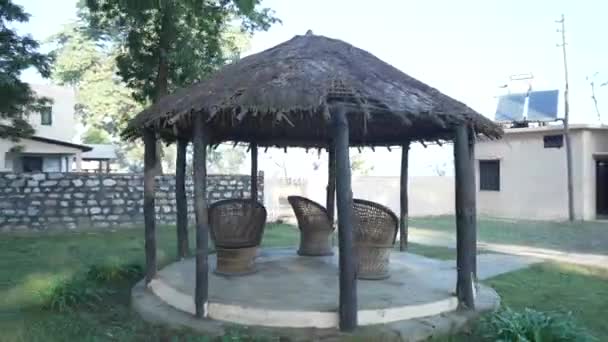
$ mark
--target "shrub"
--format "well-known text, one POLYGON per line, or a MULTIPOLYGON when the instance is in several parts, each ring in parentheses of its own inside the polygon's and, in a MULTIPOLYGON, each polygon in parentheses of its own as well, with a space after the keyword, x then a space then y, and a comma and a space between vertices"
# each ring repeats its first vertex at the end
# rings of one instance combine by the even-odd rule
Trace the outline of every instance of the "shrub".
POLYGON ((92 265, 86 272, 77 274, 69 278, 62 279, 49 286, 40 293, 43 299, 43 308, 60 312, 64 312, 77 306, 83 306, 95 307, 102 302, 105 296, 111 295, 117 293, 109 284, 121 281, 127 281, 141 278, 144 269, 138 264, 106 264, 104 265, 92 265))
POLYGON ((597 341, 588 332, 577 325, 570 313, 566 314, 550 313, 541 312, 526 308, 521 312, 505 308, 495 313, 482 321, 480 326, 483 334, 488 340, 497 341, 535 342, 574 341, 581 342, 592 341, 597 341))
POLYGON ((86 279, 99 283, 107 283, 140 279, 143 275, 143 267, 138 264, 106 264, 102 265, 92 265, 86 273, 86 279))
POLYGON ((48 289, 48 292, 42 294, 44 298, 43 308, 61 312, 64 312, 77 306, 82 305, 95 306, 102 301, 104 296, 114 293, 114 291, 105 287, 101 287, 79 275, 59 281, 48 289))

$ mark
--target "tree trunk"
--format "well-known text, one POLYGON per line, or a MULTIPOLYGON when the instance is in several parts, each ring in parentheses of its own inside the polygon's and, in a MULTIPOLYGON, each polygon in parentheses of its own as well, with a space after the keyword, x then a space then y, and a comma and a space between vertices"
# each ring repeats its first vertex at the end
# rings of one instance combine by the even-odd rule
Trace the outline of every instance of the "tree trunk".
POLYGON ((345 331, 353 331, 357 326, 357 290, 355 258, 353 230, 353 204, 351 184, 351 175, 349 155, 349 130, 345 110, 340 108, 332 112, 332 119, 335 142, 336 169, 338 216, 339 252, 339 283, 340 289, 339 304, 340 330, 345 331))
POLYGON ((185 186, 186 176, 186 153, 188 142, 188 140, 178 139, 177 144, 176 173, 176 203, 177 215, 176 219, 177 225, 177 238, 178 258, 182 259, 186 258, 189 254, 188 229, 188 205, 185 186))
POLYGON ((400 227, 399 225, 400 233, 400 251, 404 251, 407 249, 408 239, 408 164, 409 146, 409 142, 402 144, 401 170, 400 185, 400 227))
POLYGON ((143 205, 145 229, 145 242, 146 274, 145 279, 147 284, 155 277, 157 269, 155 223, 155 172, 158 161, 156 151, 156 137, 153 131, 146 130, 143 137, 145 146, 144 157, 144 201, 143 205))
MULTIPOLYGON (((161 20, 161 26, 159 32, 159 52, 157 72, 155 83, 155 91, 153 101, 153 103, 158 103, 162 97, 168 94, 168 84, 169 68, 168 64, 167 51, 169 47, 169 39, 167 36, 167 30, 170 18, 170 8, 163 8, 163 16, 161 20)), ((160 162, 163 156, 162 150, 163 146, 159 139, 157 146, 157 158, 160 162)), ((159 162, 157 166, 156 173, 158 175, 162 175, 162 163, 159 162)))
POLYGON ((206 317, 206 306, 208 298, 208 253, 209 231, 206 195, 206 179, 207 175, 206 166, 206 152, 208 139, 203 116, 201 115, 193 115, 194 119, 194 131, 193 135, 194 155, 194 185, 196 228, 196 259, 195 307, 197 317, 206 317))
POLYGON ((457 241, 457 281, 456 290, 459 303, 461 308, 471 309, 475 309, 474 296, 474 280, 475 276, 473 266, 476 260, 475 221, 475 201, 476 191, 473 159, 471 157, 469 129, 466 125, 460 125, 455 129, 454 150, 455 174, 455 198, 457 241))

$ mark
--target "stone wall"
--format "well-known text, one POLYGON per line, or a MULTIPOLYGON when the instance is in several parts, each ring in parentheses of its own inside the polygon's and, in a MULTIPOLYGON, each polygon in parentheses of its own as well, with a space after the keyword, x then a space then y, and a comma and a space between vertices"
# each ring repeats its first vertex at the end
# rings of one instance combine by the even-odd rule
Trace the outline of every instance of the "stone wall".
MULTIPOLYGON (((82 229, 112 227, 131 227, 143 224, 143 174, 95 174, 73 173, 34 173, 28 174, 0 173, 0 231, 82 229)), ((249 198, 250 188, 250 177, 246 175, 210 175, 207 180, 208 198, 210 202, 228 198, 249 198)), ((157 178, 156 206, 157 222, 161 224, 175 224, 176 215, 175 196, 175 175, 164 175, 157 178)), ((188 179, 186 183, 190 215, 192 219, 193 189, 192 181, 188 179)), ((258 198, 263 200, 263 175, 259 174, 258 198)))

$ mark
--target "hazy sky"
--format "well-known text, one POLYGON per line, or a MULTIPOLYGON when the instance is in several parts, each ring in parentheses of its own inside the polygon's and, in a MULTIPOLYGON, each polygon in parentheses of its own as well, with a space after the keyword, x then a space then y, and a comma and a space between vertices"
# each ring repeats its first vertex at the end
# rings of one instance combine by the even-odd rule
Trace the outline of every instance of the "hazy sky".
MULTIPOLYGON (((608 31, 608 2, 600 0, 592 1, 518 0, 502 1, 484 0, 455 1, 445 0, 377 0, 373 1, 355 0, 265 0, 262 5, 272 8, 284 23, 254 36, 250 53, 258 52, 312 29, 314 33, 344 40, 368 51, 414 77, 465 103, 489 117, 493 117, 497 96, 506 92, 498 86, 508 83, 509 75, 531 72, 535 75, 531 85, 536 89, 562 89, 564 81, 561 49, 555 45, 562 40, 555 22, 563 12, 566 16, 566 30, 570 79, 572 122, 599 123, 590 96, 590 87, 586 78, 597 72, 597 83, 608 81, 608 49, 605 36, 608 31)), ((18 0, 32 16, 30 23, 20 27, 23 32, 28 32, 38 39, 43 39, 57 30, 65 23, 75 17, 75 0, 18 0)), ((450 162, 451 148, 425 150, 417 146, 412 152, 412 174, 431 173, 435 163, 450 162)), ((384 166, 378 174, 394 174, 398 169, 398 153, 393 152, 390 158, 388 152, 369 156, 384 166)), ((595 89, 605 123, 608 116, 608 86, 595 89)), ((35 82, 41 82, 39 78, 28 72, 23 78, 35 82)), ((511 83, 511 89, 515 91, 528 85, 511 83)))

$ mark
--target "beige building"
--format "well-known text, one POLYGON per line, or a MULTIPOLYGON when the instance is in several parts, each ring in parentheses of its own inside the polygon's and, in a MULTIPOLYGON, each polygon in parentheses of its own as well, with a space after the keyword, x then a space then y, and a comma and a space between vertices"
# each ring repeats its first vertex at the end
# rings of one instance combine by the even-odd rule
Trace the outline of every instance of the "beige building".
POLYGON ((49 85, 31 85, 33 90, 39 95, 51 98, 53 102, 51 110, 43 113, 31 113, 28 118, 30 123, 35 130, 34 136, 15 142, 5 139, 0 139, 0 172, 34 172, 38 171, 51 172, 65 172, 80 169, 81 153, 92 150, 88 146, 72 143, 76 130, 76 122, 74 116, 75 95, 72 90, 68 88, 49 85))
MULTIPOLYGON (((480 214, 489 216, 522 219, 561 220, 568 219, 567 178, 565 143, 562 133, 564 127, 559 126, 507 129, 503 140, 479 142, 476 146, 478 193, 478 210, 480 214)), ((571 134, 573 165, 574 210, 576 219, 589 220, 608 217, 608 126, 578 125, 571 125, 571 134)))

